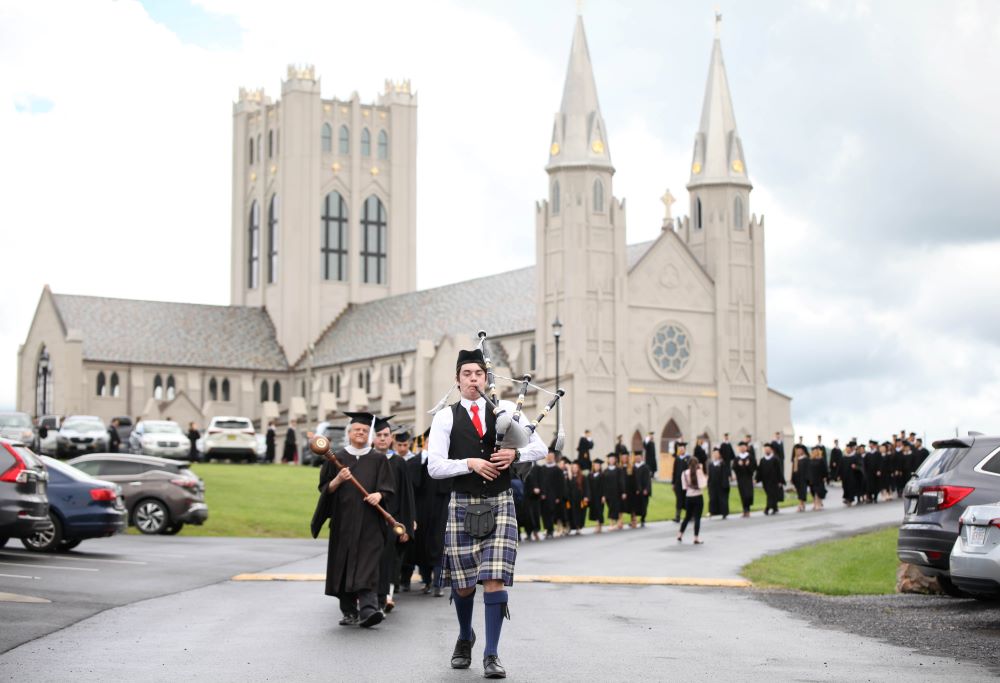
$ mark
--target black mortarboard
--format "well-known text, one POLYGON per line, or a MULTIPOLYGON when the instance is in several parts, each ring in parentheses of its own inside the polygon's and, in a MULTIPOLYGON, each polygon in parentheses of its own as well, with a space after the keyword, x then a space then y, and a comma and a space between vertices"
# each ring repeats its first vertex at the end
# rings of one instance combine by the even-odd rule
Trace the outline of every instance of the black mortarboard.
POLYGON ((748 446, 748 443, 745 441, 740 441, 738 444, 738 446, 744 446, 744 447, 748 446))
POLYGON ((404 429, 394 434, 394 439, 398 442, 406 442, 410 441, 412 436, 408 429, 404 429))
POLYGON ((853 448, 857 446, 857 442, 853 440, 849 441, 851 442, 848 442, 847 446, 853 448))
POLYGON ((477 348, 472 350, 459 350, 456 366, 456 372, 465 364, 474 363, 480 366, 485 370, 486 364, 482 350, 477 348))
POLYGON ((592 461, 593 464, 598 464, 603 465, 604 463, 603 459, 597 458, 592 461))
POLYGON ((345 412, 343 413, 350 418, 349 424, 353 424, 357 423, 371 425, 373 420, 375 417, 371 412, 345 412))
POLYGON ((394 414, 389 416, 381 417, 377 417, 375 421, 374 430, 375 432, 379 432, 391 427, 390 420, 396 416, 394 414))
POLYGON ((687 442, 683 441, 677 441, 674 446, 681 447, 681 446, 685 447, 687 446, 687 442))

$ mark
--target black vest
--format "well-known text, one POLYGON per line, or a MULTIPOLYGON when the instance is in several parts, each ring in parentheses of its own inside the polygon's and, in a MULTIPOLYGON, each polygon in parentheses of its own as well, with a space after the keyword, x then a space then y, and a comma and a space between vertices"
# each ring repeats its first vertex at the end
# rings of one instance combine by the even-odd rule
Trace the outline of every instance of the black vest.
MULTIPOLYGON (((481 419, 485 418, 485 433, 480 439, 467 410, 459 402, 452 405, 453 423, 450 439, 449 459, 481 458, 488 460, 496 447, 495 415, 488 407, 483 411, 485 415, 480 415, 481 419)), ((488 481, 473 472, 453 478, 453 491, 480 496, 493 496, 502 493, 510 488, 510 468, 500 472, 498 478, 492 481, 488 481)))

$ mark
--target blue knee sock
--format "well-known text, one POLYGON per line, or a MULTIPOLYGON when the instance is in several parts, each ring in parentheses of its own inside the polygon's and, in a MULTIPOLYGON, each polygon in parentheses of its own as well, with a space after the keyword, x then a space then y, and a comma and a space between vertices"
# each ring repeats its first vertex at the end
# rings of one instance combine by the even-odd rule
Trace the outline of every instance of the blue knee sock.
POLYGON ((484 656, 497 655, 503 619, 507 611, 508 594, 505 590, 490 592, 484 592, 486 641, 484 651, 484 656))
POLYGON ((454 603, 459 624, 460 629, 459 638, 463 640, 472 640, 473 636, 472 619, 475 596, 475 591, 467 596, 463 597, 453 589, 452 592, 452 599, 454 603))

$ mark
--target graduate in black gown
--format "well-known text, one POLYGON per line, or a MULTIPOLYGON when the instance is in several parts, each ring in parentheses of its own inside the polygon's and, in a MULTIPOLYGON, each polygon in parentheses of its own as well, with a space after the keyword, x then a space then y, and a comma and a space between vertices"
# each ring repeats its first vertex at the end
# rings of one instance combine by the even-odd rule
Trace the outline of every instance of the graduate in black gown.
POLYGON ((637 505, 636 482, 635 466, 636 458, 634 453, 630 456, 626 456, 622 468, 624 473, 623 502, 623 515, 628 514, 631 518, 629 524, 630 528, 637 528, 637 505))
POLYGON ((685 490, 681 482, 683 472, 687 470, 691 456, 686 453, 686 443, 678 440, 675 444, 675 451, 672 478, 672 487, 675 495, 676 507, 674 522, 680 523, 682 513, 685 509, 685 490))
POLYGON ((328 519, 330 524, 325 593, 338 598, 343 616, 340 625, 360 625, 367 628, 380 623, 385 616, 379 608, 376 591, 379 573, 379 563, 387 535, 393 533, 373 505, 388 502, 394 494, 393 474, 386 457, 372 448, 370 431, 374 416, 367 413, 348 413, 351 420, 348 430, 349 445, 333 454, 344 469, 340 470, 331 462, 326 462, 320 470, 319 483, 320 496, 311 526, 312 536, 316 537, 328 519), (370 493, 367 499, 347 480, 353 477, 370 493))
MULTIPOLYGON (((655 480, 658 469, 656 447, 654 437, 654 432, 650 431, 643 443, 644 456, 645 462, 650 474, 651 480, 655 480)), ((649 495, 653 496, 653 490, 651 486, 649 490, 649 495)))
MULTIPOLYGON (((423 594, 430 594, 432 589, 435 597, 442 597, 441 573, 443 568, 443 558, 445 535, 452 485, 450 479, 434 479, 427 471, 429 429, 420 437, 419 470, 419 484, 415 491, 417 518, 415 561, 421 578, 423 594)), ((418 467, 414 463, 411 468, 418 467)))
POLYGON ((840 464, 840 474, 843 490, 843 501, 848 508, 861 500, 864 493, 864 484, 863 465, 857 453, 857 444, 852 440, 846 444, 840 464))
POLYGON ((609 522, 616 529, 622 529, 621 511, 622 505, 621 497, 622 493, 622 473, 617 464, 618 456, 614 453, 609 453, 607 457, 608 465, 602 476, 602 484, 603 496, 606 502, 609 522))
POLYGON ((834 438, 833 447, 830 452, 829 469, 829 481, 840 481, 840 473, 841 461, 843 457, 843 452, 839 445, 839 440, 834 438))
POLYGON ((652 474, 646 460, 646 454, 642 451, 638 451, 635 456, 634 463, 635 492, 634 513, 639 519, 641 527, 645 527, 646 519, 648 508, 648 502, 652 492, 652 474))
POLYGON ((382 507, 407 530, 401 537, 388 533, 381 560, 378 591, 380 607, 388 614, 395 608, 394 596, 396 585, 400 575, 402 559, 406 544, 410 542, 414 534, 415 508, 413 491, 407 475, 407 467, 404 459, 392 450, 393 437, 390 421, 393 416, 376 419, 375 428, 374 449, 386 457, 394 478, 394 494, 382 507))
POLYGON ((583 472, 578 463, 571 463, 569 467, 570 477, 568 481, 568 494, 567 499, 569 504, 568 517, 569 527, 571 532, 579 536, 586 522, 586 506, 589 496, 587 477, 583 472))
POLYGON ((540 466, 541 488, 541 508, 542 522, 545 529, 545 538, 553 538, 558 507, 563 501, 564 476, 556 463, 556 454, 550 450, 547 454, 544 464, 540 466))
POLYGON ((542 527, 541 514, 542 492, 544 488, 543 476, 545 468, 534 462, 532 467, 525 478, 525 509, 527 516, 527 524, 530 529, 530 536, 528 540, 540 541, 539 533, 542 527))
POLYGON ((877 442, 871 441, 863 456, 865 483, 865 501, 871 504, 878 503, 879 493, 881 486, 883 460, 877 448, 877 442))
POLYGON ((761 484, 766 496, 765 515, 779 513, 778 504, 783 498, 784 487, 786 483, 782 466, 780 461, 774 454, 770 444, 764 443, 764 456, 758 464, 756 476, 756 480, 761 484))
POLYGON ((393 449, 403 458, 406 468, 407 477, 413 493, 415 516, 415 527, 413 535, 409 543, 405 544, 401 565, 399 584, 402 592, 410 592, 412 577, 417 564, 418 546, 421 541, 420 521, 425 514, 422 509, 422 490, 425 484, 424 475, 420 454, 422 437, 418 435, 414 440, 407 429, 394 434, 393 449))
POLYGON ((557 467, 561 476, 560 485, 560 494, 557 500, 555 510, 555 519, 557 531, 560 536, 568 535, 570 530, 569 513, 569 488, 570 460, 564 456, 557 458, 557 467))
POLYGON ((757 467, 756 459, 750 454, 747 442, 739 442, 737 452, 732 464, 732 469, 736 479, 742 506, 742 517, 749 517, 751 508, 754 502, 754 478, 757 467))
POLYGON ((711 458, 708 467, 708 474, 709 516, 720 516, 725 520, 729 513, 729 498, 731 486, 730 482, 731 476, 730 465, 722 458, 721 448, 713 448, 711 458))
POLYGON ((724 433, 722 442, 720 443, 719 447, 723 461, 732 466, 733 459, 735 458, 735 451, 730 441, 730 437, 729 433, 724 433))
POLYGON ((596 533, 602 533, 602 529, 605 519, 605 508, 604 485, 603 460, 599 458, 595 458, 592 462, 592 468, 590 472, 587 476, 588 496, 588 514, 590 521, 595 522, 596 526, 596 533))
POLYGON ((792 477, 792 483, 795 488, 798 501, 797 512, 803 512, 805 508, 805 504, 808 499, 809 454, 805 446, 801 444, 796 444, 793 448, 792 477))
POLYGON ((583 436, 580 437, 577 448, 577 461, 580 465, 580 467, 585 473, 590 471, 591 467, 592 452, 594 448, 594 442, 591 436, 590 430, 585 430, 583 436))
POLYGON ((829 477, 829 470, 822 450, 814 448, 808 464, 808 479, 809 485, 813 498, 813 510, 822 510, 827 491, 826 487, 829 477))
POLYGON ((705 440, 701 437, 696 438, 696 444, 694 450, 694 455, 702 466, 703 472, 708 460, 708 453, 705 446, 705 440))

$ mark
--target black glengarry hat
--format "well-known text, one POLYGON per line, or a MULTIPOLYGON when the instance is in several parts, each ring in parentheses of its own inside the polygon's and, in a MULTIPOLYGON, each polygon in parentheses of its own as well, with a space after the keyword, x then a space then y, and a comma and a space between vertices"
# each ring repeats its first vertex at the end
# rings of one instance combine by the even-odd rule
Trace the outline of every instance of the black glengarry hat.
POLYGON ((460 350, 458 356, 456 364, 456 373, 460 370, 463 365, 473 363, 478 364, 485 372, 486 368, 486 362, 482 350, 477 348, 472 350, 460 350))

